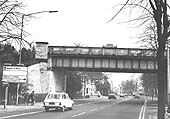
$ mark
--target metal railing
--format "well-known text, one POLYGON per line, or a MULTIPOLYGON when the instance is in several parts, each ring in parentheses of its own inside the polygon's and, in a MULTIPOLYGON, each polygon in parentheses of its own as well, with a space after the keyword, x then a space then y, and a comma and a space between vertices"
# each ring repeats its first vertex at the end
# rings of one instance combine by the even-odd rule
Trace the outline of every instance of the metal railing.
POLYGON ((112 47, 114 48, 102 47, 85 47, 63 46, 49 46, 49 55, 76 55, 74 54, 79 55, 100 55, 117 56, 141 56, 152 57, 156 57, 156 55, 157 51, 152 49, 145 49, 129 48, 118 48, 112 47))

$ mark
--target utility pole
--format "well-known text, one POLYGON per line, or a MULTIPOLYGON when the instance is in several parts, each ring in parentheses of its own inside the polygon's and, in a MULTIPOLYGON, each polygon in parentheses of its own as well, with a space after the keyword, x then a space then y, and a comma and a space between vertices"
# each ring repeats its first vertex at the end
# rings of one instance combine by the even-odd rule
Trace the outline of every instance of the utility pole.
MULTIPOLYGON (((23 36, 24 28, 24 18, 27 17, 32 16, 37 14, 48 13, 55 13, 59 11, 54 10, 56 11, 43 11, 37 12, 26 14, 22 14, 22 15, 21 19, 22 17, 21 21, 21 25, 20 40, 20 45, 19 49, 20 47, 19 52, 19 60, 18 65, 23 66, 25 65, 23 64, 22 63, 22 55, 21 57, 22 53, 21 50, 22 52, 22 41, 24 40, 23 36)), ((16 100, 16 105, 18 105, 18 97, 19 97, 18 93, 20 84, 18 82, 17 86, 17 90, 16 95, 17 99, 16 100)))
POLYGON ((168 99, 167 97, 168 101, 168 107, 167 112, 170 113, 170 61, 169 48, 168 43, 167 46, 167 85, 168 99))

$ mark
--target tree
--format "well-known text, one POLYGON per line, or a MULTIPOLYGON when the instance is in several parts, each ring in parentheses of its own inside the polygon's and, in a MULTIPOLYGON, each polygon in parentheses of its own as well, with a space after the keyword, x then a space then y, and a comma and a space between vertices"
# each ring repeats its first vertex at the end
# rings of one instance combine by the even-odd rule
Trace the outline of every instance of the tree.
POLYGON ((81 75, 77 74, 79 73, 75 71, 70 71, 68 72, 67 73, 67 78, 66 91, 72 98, 75 97, 76 97, 77 92, 81 90, 82 86, 81 79, 81 75))
POLYGON ((143 33, 140 34, 138 38, 141 39, 138 43, 141 43, 141 47, 148 49, 148 48, 151 49, 157 49, 158 47, 158 43, 156 39, 157 38, 156 29, 156 25, 154 21, 152 21, 147 27, 146 25, 145 31, 144 29, 143 33))
POLYGON ((18 54, 14 47, 9 44, 4 44, 6 45, 1 45, 2 49, 0 51, 0 59, 1 63, 5 63, 16 64, 18 63, 18 54))
POLYGON ((31 49, 22 48, 21 53, 22 54, 21 57, 22 63, 26 66, 28 66, 36 63, 34 52, 35 51, 29 50, 31 49))
POLYGON ((153 97, 154 95, 157 96, 158 84, 158 79, 157 75, 152 73, 153 74, 149 73, 146 73, 141 76, 142 84, 143 85, 145 94, 153 97))
POLYGON ((125 93, 132 94, 135 90, 136 86, 136 82, 133 80, 125 80, 127 81, 122 81, 121 85, 123 93, 125 93))
POLYGON ((170 27, 170 22, 169 18, 168 11, 169 6, 168 5, 167 0, 136 0, 130 1, 132 0, 127 0, 125 4, 122 4, 122 6, 119 10, 113 17, 110 21, 112 20, 123 10, 130 8, 130 14, 134 11, 135 8, 141 9, 141 14, 139 14, 139 12, 135 15, 140 15, 134 19, 128 20, 131 21, 138 21, 138 24, 140 21, 140 25, 149 25, 146 23, 151 23, 151 21, 154 21, 156 25, 156 40, 158 43, 157 54, 158 70, 157 75, 158 73, 158 119, 164 119, 165 117, 165 90, 167 89, 163 89, 162 91, 162 88, 166 87, 166 72, 164 60, 164 55, 166 44, 167 42, 168 44, 168 38, 170 35, 170 30, 169 25, 170 27), (163 101, 162 99, 163 97, 163 101), (133 11, 132 10, 133 8, 133 11))
MULTIPOLYGON (((12 44, 15 48, 19 48, 21 43, 21 46, 24 46, 29 45, 30 47, 30 43, 27 41, 23 39, 21 39, 21 35, 22 19, 23 13, 20 11, 25 7, 24 4, 21 2, 19 2, 15 0, 3 0, 1 1, 0 2, 0 13, 1 11, 0 18, 0 40, 1 44, 3 42, 12 44)), ((28 34, 25 30, 22 35, 23 36, 27 36, 28 34)))
POLYGON ((102 95, 107 96, 111 89, 110 83, 108 81, 108 77, 106 76, 102 73, 100 74, 102 74, 102 78, 97 80, 95 83, 96 87, 96 90, 101 92, 102 95))
MULTIPOLYGON (((0 59, 1 63, 9 63, 13 65, 19 64, 18 63, 19 57, 19 53, 17 51, 14 47, 15 46, 13 46, 9 44, 4 44, 6 45, 0 44, 1 49, 0 52, 0 59)), ((35 63, 34 52, 32 50, 24 48, 23 47, 21 52, 22 54, 21 56, 23 57, 21 58, 24 65, 27 66, 28 66, 35 63)))
MULTIPOLYGON (((0 69, 1 67, 0 78, 1 76, 0 83, 0 94, 3 94, 1 95, 0 96, 0 100, 4 98, 4 94, 3 96, 4 90, 2 84, 2 69, 3 63, 8 63, 13 65, 17 65, 18 64, 19 56, 18 52, 17 51, 12 45, 8 44, 2 45, 4 44, 0 44, 0 62, 1 60, 0 64, 1 62, 0 69)), ((27 66, 28 66, 34 63, 35 63, 34 53, 29 49, 27 49, 23 48, 22 51, 22 60, 26 67, 27 66)), ((15 91, 16 85, 17 84, 14 84, 10 85, 9 91, 13 91, 14 93, 13 92, 14 96, 16 93, 16 89, 15 91)), ((26 87, 27 88, 26 84, 24 89, 23 87, 24 91, 25 91, 26 87)), ((24 87, 22 85, 20 86, 24 87)))
MULTIPOLYGON (((74 94, 72 92, 76 93, 76 92, 80 91, 80 83, 82 84, 83 83, 82 81, 84 80, 81 80, 84 76, 90 80, 92 81, 90 82, 95 82, 96 90, 96 91, 100 91, 103 95, 108 95, 108 93, 110 90, 110 83, 108 81, 108 77, 106 76, 101 72, 76 72, 78 71, 71 72, 70 70, 70 73, 67 73, 68 77, 67 80, 68 78, 67 83, 67 89, 70 93, 71 95, 71 93, 74 94), (74 85, 77 85, 79 88, 76 88, 79 90, 75 90, 71 92, 72 89, 70 89, 74 87, 74 85), (78 84, 74 84, 73 85, 75 79, 78 84), (70 80, 71 78, 72 77, 73 77, 74 80, 70 80), (72 76, 70 75, 74 75, 72 76)), ((82 85, 81 86, 82 89, 82 85)))

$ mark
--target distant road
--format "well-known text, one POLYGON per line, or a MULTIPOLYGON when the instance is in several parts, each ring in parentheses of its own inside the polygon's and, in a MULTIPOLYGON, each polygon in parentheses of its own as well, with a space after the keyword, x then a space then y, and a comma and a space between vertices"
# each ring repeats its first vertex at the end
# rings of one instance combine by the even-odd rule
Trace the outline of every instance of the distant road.
POLYGON ((117 100, 109 100, 106 98, 102 98, 98 100, 96 100, 93 102, 87 102, 83 104, 75 104, 73 110, 66 110, 65 112, 61 112, 54 110, 50 110, 49 112, 45 112, 44 109, 42 109, 31 111, 31 110, 26 112, 15 114, 1 116, 0 119, 10 119, 8 118, 15 119, 72 119, 70 118, 75 119, 142 119, 143 116, 142 115, 144 111, 144 100, 143 98, 139 99, 129 98, 121 98, 117 100))

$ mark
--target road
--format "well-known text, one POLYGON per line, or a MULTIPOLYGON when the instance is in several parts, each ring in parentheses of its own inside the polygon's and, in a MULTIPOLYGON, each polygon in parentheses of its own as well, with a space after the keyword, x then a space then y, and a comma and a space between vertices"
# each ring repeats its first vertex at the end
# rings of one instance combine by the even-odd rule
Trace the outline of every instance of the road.
POLYGON ((54 110, 50 110, 49 112, 45 112, 43 108, 36 110, 23 111, 18 113, 17 112, 6 115, 1 116, 0 119, 23 119, 71 119, 69 118, 76 119, 142 119, 142 115, 141 115, 144 110, 143 111, 144 100, 143 98, 139 99, 136 99, 127 97, 125 98, 120 98, 117 100, 109 100, 105 98, 104 99, 96 100, 97 101, 81 104, 75 104, 73 108, 73 110, 67 110, 64 112, 62 112, 54 110))

